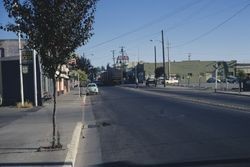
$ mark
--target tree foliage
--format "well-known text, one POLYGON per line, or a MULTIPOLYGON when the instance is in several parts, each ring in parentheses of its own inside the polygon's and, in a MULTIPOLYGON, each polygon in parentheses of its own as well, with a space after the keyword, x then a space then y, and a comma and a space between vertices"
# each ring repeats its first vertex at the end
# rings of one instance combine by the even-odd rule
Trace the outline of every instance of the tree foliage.
POLYGON ((241 80, 245 79, 246 75, 246 73, 242 70, 238 70, 238 76, 240 80, 241 80))
MULTIPOLYGON (((56 122, 55 116, 56 110, 56 76, 61 76, 55 73, 61 69, 61 65, 65 64, 71 57, 71 53, 78 47, 85 44, 93 34, 92 34, 94 19, 94 15, 96 8, 96 0, 20 0, 3 0, 4 6, 8 13, 10 18, 14 19, 14 22, 0 27, 1 28, 7 31, 12 31, 16 33, 20 31, 21 35, 26 37, 28 46, 32 49, 35 49, 40 56, 44 74, 53 80, 54 91, 53 94, 54 99, 53 116, 53 133, 52 148, 56 146, 55 128, 56 122)), ((60 145, 59 140, 57 146, 60 145)))
POLYGON ((87 81, 88 79, 88 77, 86 73, 84 72, 86 71, 83 71, 79 69, 80 70, 71 70, 70 73, 70 77, 76 80, 78 79, 78 74, 79 76, 79 80, 82 81, 87 81))
POLYGON ((76 60, 76 68, 86 72, 88 75, 90 72, 92 67, 93 67, 90 60, 84 57, 77 57, 76 60))
POLYGON ((224 61, 219 61, 221 62, 217 62, 218 67, 219 71, 219 75, 224 76, 226 79, 227 77, 229 72, 229 68, 228 63, 224 61))
POLYGON ((5 25, 5 30, 16 32, 20 29, 21 33, 26 36, 29 47, 36 50, 41 57, 41 61, 44 69, 45 74, 51 78, 53 78, 55 73, 58 69, 58 66, 67 62, 72 52, 78 47, 86 43, 92 35, 92 26, 93 24, 96 0, 73 1, 71 0, 50 0, 46 1, 28 0, 21 1, 17 0, 4 0, 4 5, 10 17, 14 19, 15 23, 5 25))
POLYGON ((80 70, 76 71, 79 73, 79 79, 82 83, 82 81, 87 81, 88 80, 88 76, 85 72, 85 71, 80 70))

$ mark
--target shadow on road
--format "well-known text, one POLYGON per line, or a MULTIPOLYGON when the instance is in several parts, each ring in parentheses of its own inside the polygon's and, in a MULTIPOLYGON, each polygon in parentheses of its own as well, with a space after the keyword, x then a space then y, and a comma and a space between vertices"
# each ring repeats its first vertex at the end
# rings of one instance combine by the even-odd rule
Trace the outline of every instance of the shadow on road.
POLYGON ((250 165, 250 158, 239 158, 237 159, 226 159, 210 160, 192 161, 182 162, 170 163, 160 164, 156 164, 146 165, 136 164, 124 161, 114 162, 107 163, 96 165, 90 166, 93 167, 187 167, 189 166, 194 167, 198 166, 217 165, 237 165, 249 163, 250 165))
POLYGON ((10 167, 8 166, 17 167, 15 166, 22 167, 28 167, 32 166, 36 167, 41 166, 41 167, 54 166, 58 166, 69 167, 73 166, 72 162, 39 162, 25 163, 21 163, 15 162, 17 163, 0 163, 0 166, 3 167, 10 167))

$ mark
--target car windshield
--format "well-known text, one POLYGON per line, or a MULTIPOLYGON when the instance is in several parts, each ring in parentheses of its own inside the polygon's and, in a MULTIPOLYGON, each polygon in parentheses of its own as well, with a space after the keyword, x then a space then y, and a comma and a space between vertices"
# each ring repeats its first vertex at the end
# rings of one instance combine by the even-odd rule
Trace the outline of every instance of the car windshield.
POLYGON ((98 87, 94 84, 89 84, 88 87, 98 87))
POLYGON ((18 166, 22 167, 41 166, 88 167, 244 167, 250 167, 250 34, 250 0, 0 0, 0 167, 18 166))

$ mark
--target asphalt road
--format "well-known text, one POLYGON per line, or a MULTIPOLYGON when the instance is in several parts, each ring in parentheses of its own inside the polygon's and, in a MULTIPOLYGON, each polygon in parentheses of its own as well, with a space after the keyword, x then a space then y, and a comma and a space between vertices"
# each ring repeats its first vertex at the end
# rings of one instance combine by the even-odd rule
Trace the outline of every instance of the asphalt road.
POLYGON ((230 94, 225 94, 215 93, 212 91, 206 91, 190 89, 171 88, 164 88, 166 89, 158 88, 144 88, 143 90, 152 92, 156 92, 164 94, 175 95, 179 95, 188 99, 190 98, 195 99, 203 99, 207 101, 210 101, 218 103, 234 105, 235 106, 240 106, 245 107, 250 109, 250 97, 248 96, 238 96, 230 94))
POLYGON ((250 135, 249 131, 250 123, 250 114, 247 109, 249 98, 235 96, 219 95, 200 93, 189 91, 182 94, 183 90, 175 91, 145 90, 116 87, 100 87, 101 94, 96 96, 88 96, 85 113, 85 126, 84 130, 90 132, 82 138, 79 149, 85 152, 78 155, 76 166, 100 166, 109 167, 113 166, 144 167, 151 167, 176 166, 180 167, 189 166, 209 166, 221 167, 250 166, 250 135), (232 102, 236 105, 245 106, 245 110, 239 110, 226 106, 214 105, 216 101, 219 104, 232 102), (191 100, 197 98, 202 98, 202 102, 191 100), (201 103, 207 99, 210 103, 201 103), (91 157, 92 160, 86 160, 86 157, 91 157))

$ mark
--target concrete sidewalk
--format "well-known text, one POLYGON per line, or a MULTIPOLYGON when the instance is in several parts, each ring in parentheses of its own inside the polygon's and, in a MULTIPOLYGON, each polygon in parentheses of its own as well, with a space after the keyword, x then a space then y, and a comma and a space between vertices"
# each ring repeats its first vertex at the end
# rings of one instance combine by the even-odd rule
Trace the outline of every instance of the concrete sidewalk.
MULTIPOLYGON (((69 153, 73 154, 72 137, 73 133, 79 133, 79 135, 81 131, 82 113, 82 99, 77 92, 77 90, 73 90, 68 94, 59 96, 57 102, 57 128, 60 134, 60 141, 63 146, 62 150, 54 151, 36 151, 40 147, 46 147, 51 145, 52 135, 52 111, 53 103, 51 102, 46 105, 36 112, 27 112, 28 114, 16 120, 7 125, 0 128, 0 166, 68 166, 72 166, 73 155, 69 155, 69 153)), ((1 111, 0 116, 1 118, 1 111)))

